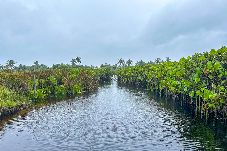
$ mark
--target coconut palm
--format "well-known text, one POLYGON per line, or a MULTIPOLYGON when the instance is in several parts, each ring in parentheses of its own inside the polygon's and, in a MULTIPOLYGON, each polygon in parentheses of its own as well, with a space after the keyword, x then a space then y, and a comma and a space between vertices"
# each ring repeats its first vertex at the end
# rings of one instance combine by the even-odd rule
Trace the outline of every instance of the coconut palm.
POLYGON ((126 61, 126 64, 129 66, 131 66, 133 62, 130 58, 129 60, 126 61))
POLYGON ((119 66, 125 66, 125 62, 122 58, 120 59, 119 60, 117 64, 119 64, 119 66))
POLYGON ((14 69, 15 67, 16 62, 13 60, 8 60, 6 64, 6 68, 9 69, 14 69))
POLYGON ((156 65, 157 64, 161 63, 161 59, 160 58, 156 58, 155 61, 156 65))
POLYGON ((81 64, 81 57, 76 57, 76 62, 80 64, 81 64))
POLYGON ((138 61, 136 64, 137 66, 141 66, 145 64, 146 63, 142 60, 138 61))
POLYGON ((72 59, 71 62, 71 64, 74 68, 76 66, 77 60, 76 59, 72 59))
POLYGON ((172 60, 168 57, 166 57, 166 62, 170 62, 172 60))

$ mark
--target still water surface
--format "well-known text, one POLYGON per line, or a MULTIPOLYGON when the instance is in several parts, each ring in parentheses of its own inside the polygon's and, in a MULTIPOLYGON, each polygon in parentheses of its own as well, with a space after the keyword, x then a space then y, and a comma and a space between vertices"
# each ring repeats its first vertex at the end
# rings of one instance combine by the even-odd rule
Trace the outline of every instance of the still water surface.
POLYGON ((172 110, 162 105, 161 103, 154 100, 144 93, 140 92, 133 92, 125 88, 118 87, 114 81, 113 84, 100 88, 97 93, 86 97, 77 98, 73 100, 63 101, 30 111, 24 118, 20 116, 11 120, 0 133, 0 151, 60 151, 64 150, 71 151, 77 150, 81 151, 94 150, 103 150, 107 151, 120 150, 148 150, 146 151, 155 150, 159 151, 196 150, 217 149, 224 150, 227 137, 225 129, 220 131, 221 138, 217 141, 216 134, 213 130, 197 122, 193 122, 193 120, 175 110, 172 110))

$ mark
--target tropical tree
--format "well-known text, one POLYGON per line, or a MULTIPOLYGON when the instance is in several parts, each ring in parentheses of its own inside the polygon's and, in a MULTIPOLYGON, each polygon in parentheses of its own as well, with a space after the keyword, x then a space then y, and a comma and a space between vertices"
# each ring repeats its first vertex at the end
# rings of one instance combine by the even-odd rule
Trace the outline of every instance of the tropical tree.
POLYGON ((4 67, 4 66, 0 64, 0 69, 1 71, 4 67))
POLYGON ((161 59, 160 58, 156 58, 155 61, 156 65, 157 64, 161 63, 161 59))
POLYGON ((14 69, 15 67, 16 62, 13 60, 8 60, 5 67, 7 68, 5 69, 14 69))
POLYGON ((120 59, 119 60, 117 64, 119 64, 119 66, 125 66, 125 62, 122 58, 120 59))
POLYGON ((80 64, 81 64, 81 57, 76 57, 76 62, 80 64))
MULTIPOLYGON (((227 47, 223 47, 218 50, 214 50, 214 49, 209 52, 201 53, 197 53, 192 56, 186 58, 182 58, 178 61, 171 62, 167 57, 167 61, 163 62, 160 58, 155 59, 155 64, 145 64, 140 66, 136 66, 118 69, 116 73, 117 73, 119 83, 128 84, 135 86, 147 88, 161 96, 169 97, 180 102, 181 104, 185 103, 190 105, 197 112, 202 116, 202 115, 207 119, 209 113, 212 113, 216 116, 221 115, 222 117, 226 116, 227 100, 226 94, 227 92, 226 86, 227 80, 227 70, 226 65, 227 55, 227 47)), ((136 63, 136 65, 142 64, 142 61, 136 63)))
POLYGON ((145 64, 147 64, 142 60, 138 61, 136 64, 137 66, 141 66, 145 64))
POLYGON ((20 65, 16 68, 19 70, 26 70, 26 66, 21 64, 18 64, 20 65))
POLYGON ((34 66, 34 70, 37 70, 39 67, 39 62, 37 61, 35 61, 34 64, 33 68, 34 66))
POLYGON ((170 62, 172 60, 168 57, 166 57, 166 62, 170 62))
POLYGON ((152 61, 149 61, 148 64, 156 64, 152 61))
POLYGON ((81 64, 81 57, 77 57, 71 60, 71 64, 74 68, 77 64, 77 63, 81 64))
POLYGON ((129 60, 126 61, 127 66, 131 66, 133 62, 130 58, 129 60))
POLYGON ((34 65, 38 67, 39 66, 39 62, 37 60, 36 62, 35 60, 34 65))
POLYGON ((77 60, 76 59, 72 59, 71 62, 71 64, 74 68, 76 66, 77 62, 77 60))

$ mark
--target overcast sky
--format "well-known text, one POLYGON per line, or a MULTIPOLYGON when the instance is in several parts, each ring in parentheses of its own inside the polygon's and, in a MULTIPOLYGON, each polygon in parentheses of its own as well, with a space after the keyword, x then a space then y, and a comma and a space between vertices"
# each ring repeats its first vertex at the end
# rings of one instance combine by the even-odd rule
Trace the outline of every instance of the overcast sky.
POLYGON ((0 64, 4 64, 6 60, 13 59, 22 64, 32 64, 35 60, 48 65, 55 63, 69 63, 71 59, 80 56, 84 65, 98 65, 105 62, 112 63, 116 63, 119 58, 138 60, 142 59, 146 61, 153 60, 158 57, 162 58, 169 57, 176 60, 183 56, 193 55, 196 52, 201 52, 227 45, 227 0, 0 0, 0 64))

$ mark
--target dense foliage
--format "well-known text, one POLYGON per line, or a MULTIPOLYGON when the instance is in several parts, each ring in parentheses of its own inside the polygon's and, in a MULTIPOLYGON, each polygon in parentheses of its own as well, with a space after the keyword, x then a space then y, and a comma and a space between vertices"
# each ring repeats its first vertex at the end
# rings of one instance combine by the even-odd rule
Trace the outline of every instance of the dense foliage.
POLYGON ((98 69, 90 68, 64 68, 62 69, 50 69, 34 71, 24 71, 6 70, 0 72, 0 114, 1 110, 8 109, 15 107, 19 107, 23 104, 28 104, 35 101, 52 100, 50 99, 58 100, 77 96, 86 93, 96 91, 100 83, 106 82, 110 81, 112 74, 110 69, 106 68, 96 68, 98 69))
POLYGON ((227 110, 227 88, 226 90, 227 82, 226 78, 227 76, 227 47, 223 47, 218 50, 212 49, 210 52, 198 53, 195 54, 186 58, 181 58, 178 62, 169 60, 164 62, 156 62, 158 63, 140 65, 129 67, 122 68, 117 71, 118 81, 119 83, 124 84, 147 88, 148 89, 162 96, 170 97, 182 102, 189 104, 198 112, 207 117, 209 113, 214 113, 215 115, 226 116, 227 110))

